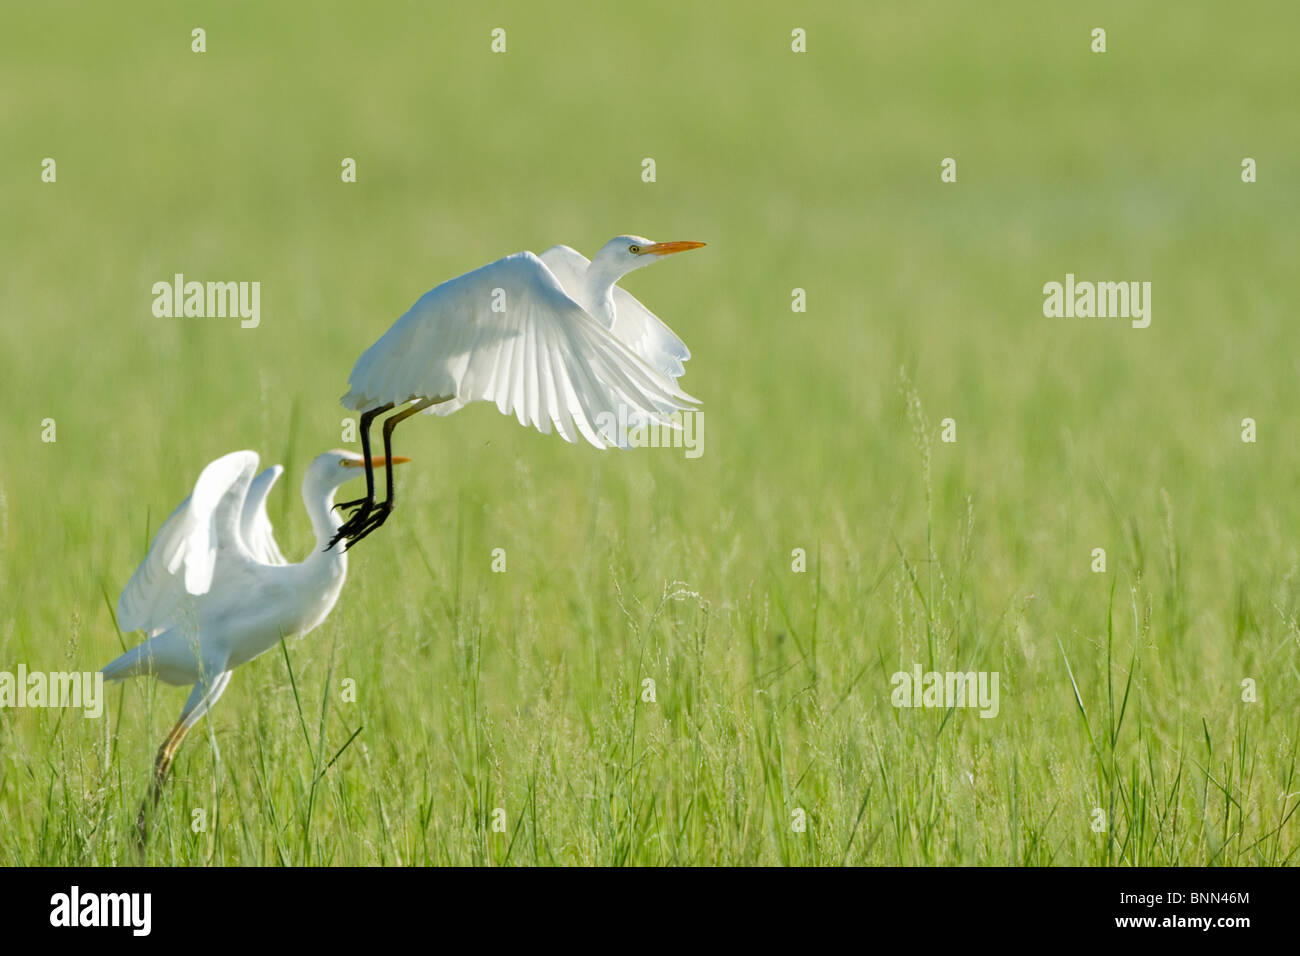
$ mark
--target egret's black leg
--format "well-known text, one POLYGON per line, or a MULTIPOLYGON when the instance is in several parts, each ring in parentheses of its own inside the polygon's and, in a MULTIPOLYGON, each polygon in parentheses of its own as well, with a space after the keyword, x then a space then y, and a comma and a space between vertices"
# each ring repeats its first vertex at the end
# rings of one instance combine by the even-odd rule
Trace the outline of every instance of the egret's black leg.
POLYGON ((349 534, 349 548, 383 524, 392 510, 394 503, 394 481, 392 460, 391 434, 398 424, 413 415, 433 405, 449 400, 447 396, 421 399, 386 419, 383 426, 384 454, 389 463, 386 478, 386 497, 384 501, 376 503, 372 511, 358 531, 349 534))
POLYGON ((374 418, 393 408, 392 402, 364 413, 360 417, 361 440, 367 489, 366 497, 336 504, 335 508, 346 509, 354 509, 350 517, 336 533, 325 549, 329 550, 349 533, 349 528, 356 530, 361 527, 375 502, 373 465, 371 460, 370 439, 370 429, 374 418))

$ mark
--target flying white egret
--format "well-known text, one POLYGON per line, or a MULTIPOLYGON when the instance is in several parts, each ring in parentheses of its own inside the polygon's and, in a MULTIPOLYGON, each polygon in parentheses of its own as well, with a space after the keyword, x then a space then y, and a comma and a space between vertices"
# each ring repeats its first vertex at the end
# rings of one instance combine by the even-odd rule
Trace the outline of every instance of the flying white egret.
MULTIPOLYGON (((327 617, 342 590, 348 564, 344 552, 325 549, 341 522, 333 509, 334 490, 351 478, 360 477, 365 460, 354 452, 335 450, 320 454, 304 472, 301 491, 318 545, 304 562, 288 564, 277 546, 266 510, 267 495, 284 469, 278 464, 258 474, 258 454, 241 450, 214 460, 202 470, 192 492, 159 529, 146 556, 120 595, 116 619, 121 630, 144 630, 149 638, 102 668, 106 678, 115 681, 146 674, 171 684, 194 685, 178 721, 159 748, 150 792, 155 805, 174 756, 185 736, 224 692, 233 669, 275 646, 283 638, 309 633, 327 617)), ((377 467, 409 461, 401 457, 371 461, 377 467)), ((145 808, 138 823, 143 840, 145 808)))
MULTIPOLYGON (((418 412, 448 415, 472 401, 492 401, 503 412, 548 434, 553 426, 567 442, 580 435, 598 449, 625 444, 606 425, 623 410, 625 420, 658 420, 697 401, 675 385, 691 352, 670 328, 616 283, 623 276, 672 254, 704 246, 692 241, 658 242, 624 234, 608 241, 591 261, 567 246, 555 246, 538 256, 528 251, 510 255, 446 282, 426 293, 357 360, 342 405, 359 412, 363 454, 369 458, 371 424, 378 415, 405 405, 382 423, 385 454, 391 456, 391 434, 397 424, 418 412)), ((383 523, 394 506, 393 476, 386 474, 386 500, 376 503, 373 471, 367 467, 367 496, 339 505, 354 510, 329 545, 346 536, 349 547, 383 523)))

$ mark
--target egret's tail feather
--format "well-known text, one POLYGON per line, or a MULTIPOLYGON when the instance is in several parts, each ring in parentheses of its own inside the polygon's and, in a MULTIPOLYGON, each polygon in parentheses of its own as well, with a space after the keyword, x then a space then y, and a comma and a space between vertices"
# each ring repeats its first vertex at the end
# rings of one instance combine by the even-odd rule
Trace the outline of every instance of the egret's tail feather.
POLYGON ((106 680, 117 681, 132 677, 151 673, 150 658, 146 650, 148 641, 126 652, 105 666, 101 670, 106 680))

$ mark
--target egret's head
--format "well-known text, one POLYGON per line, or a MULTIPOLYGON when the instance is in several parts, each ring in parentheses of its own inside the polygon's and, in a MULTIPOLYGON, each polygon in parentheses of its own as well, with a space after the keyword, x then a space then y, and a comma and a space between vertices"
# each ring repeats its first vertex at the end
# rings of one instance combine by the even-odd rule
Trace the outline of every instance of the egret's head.
POLYGON ((706 243, 693 241, 654 242, 641 236, 623 235, 612 239, 601 248, 592 263, 619 275, 647 266, 669 255, 703 247, 706 243))
MULTIPOLYGON (((321 454, 314 459, 304 475, 304 487, 309 483, 323 490, 336 488, 350 479, 365 476, 365 458, 360 454, 349 450, 335 449, 321 454)), ((375 469, 408 462, 409 458, 398 456, 387 459, 383 456, 371 456, 375 469)))

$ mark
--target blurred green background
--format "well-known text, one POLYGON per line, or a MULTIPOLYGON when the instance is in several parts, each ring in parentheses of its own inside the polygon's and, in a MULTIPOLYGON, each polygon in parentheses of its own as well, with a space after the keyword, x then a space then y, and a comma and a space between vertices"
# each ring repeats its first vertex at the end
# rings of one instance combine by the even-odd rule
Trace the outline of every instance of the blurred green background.
MULTIPOLYGON (((705 240, 709 247, 624 282, 692 347, 683 387, 705 403, 704 451, 600 452, 523 429, 486 403, 403 427, 398 514, 354 553, 336 612, 307 639, 280 652, 245 667, 178 759, 151 861, 246 863, 1281 863, 1296 855, 1297 639, 1297 241, 1296 4, 1280 2, 826 5, 664 2, 639 4, 7 4, 0 16, 0 668, 97 669, 122 649, 109 610, 157 528, 211 458, 246 447, 289 469, 270 505, 284 551, 299 559, 312 543, 296 487, 310 458, 341 443, 341 396, 354 359, 428 287, 500 256, 565 242, 590 255, 613 234, 705 240), (1001 673, 1000 716, 892 709, 888 676, 914 665, 1001 673), (151 285, 179 272, 191 279, 261 281, 261 324, 153 317, 151 285), (1043 317, 1043 283, 1077 278, 1152 282, 1153 323, 1043 317), (1258 160, 1258 183, 1241 182, 1242 157, 1258 160), (939 443, 939 420, 952 417, 959 441, 939 443), (939 182, 944 157, 957 159, 958 183, 939 182), (807 549, 809 572, 791 572, 791 549, 807 549), (340 182, 342 158, 357 159, 358 182, 340 182), (1107 53, 1090 52, 1092 28, 1107 29, 1107 53), (1258 443, 1241 442, 1242 418, 1258 421, 1258 443), (57 183, 41 183, 42 158, 57 160, 57 183), (807 313, 790 311, 793 288, 807 290, 807 313), (1107 573, 1090 572, 1095 547, 1107 549, 1107 573), (494 27, 506 29, 507 53, 490 52, 494 27), (642 158, 657 160, 657 182, 641 182, 642 158), (192 28, 205 28, 207 52, 191 53, 192 28), (508 552, 507 574, 489 570, 496 547, 508 552), (793 28, 807 30, 807 53, 791 52, 793 28)), ((111 693, 101 722, 58 711, 0 710, 0 863, 131 863, 130 829, 156 747, 188 693, 139 680, 111 693)))

